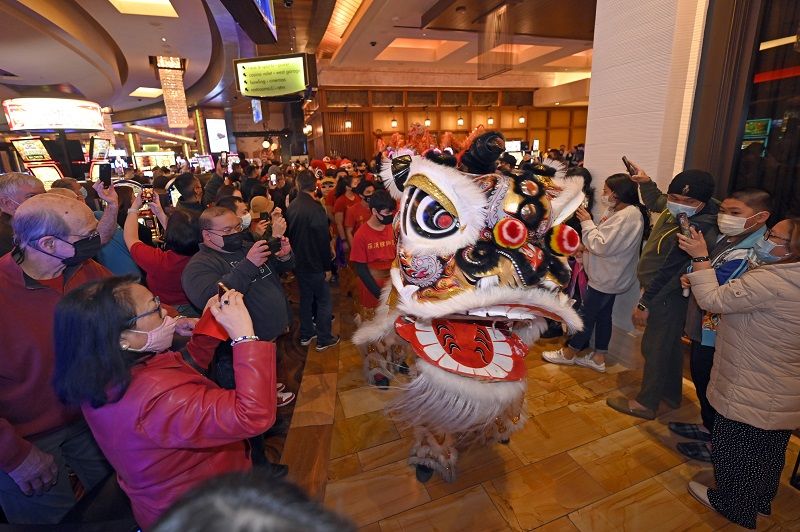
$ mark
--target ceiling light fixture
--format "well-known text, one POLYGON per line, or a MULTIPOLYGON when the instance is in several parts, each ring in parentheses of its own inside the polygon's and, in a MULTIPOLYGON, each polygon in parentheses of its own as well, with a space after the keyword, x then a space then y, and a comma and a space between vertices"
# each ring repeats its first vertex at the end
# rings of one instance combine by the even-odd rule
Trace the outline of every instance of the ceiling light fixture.
POLYGON ((553 105, 559 106, 560 104, 560 102, 555 102, 555 104, 553 105))
MULTIPOLYGON (((526 120, 525 116, 521 113, 518 119, 519 124, 525 124, 526 120)), ((520 108, 518 105, 518 109, 520 108)))
POLYGON ((143 87, 139 87, 129 94, 129 96, 140 98, 156 98, 161 96, 163 91, 159 88, 143 87))
POLYGON ((167 117, 168 127, 173 128, 186 128, 190 123, 184 87, 184 62, 180 57, 156 56, 157 73, 163 90, 163 99, 167 117))
MULTIPOLYGON (((490 126, 494 125, 494 119, 490 113, 487 119, 487 125, 491 125, 490 126)), ((490 111, 491 107, 490 105, 488 110, 490 111)))
POLYGON ((348 111, 348 107, 345 107, 345 115, 344 128, 348 130, 352 128, 352 122, 347 115, 348 111))
POLYGON ((264 140, 262 143, 262 148, 266 149, 270 147, 271 144, 269 140, 264 140))
POLYGON ((188 137, 160 130, 146 126, 137 125, 129 125, 125 126, 129 129, 132 129, 138 132, 148 133, 185 142, 194 143, 195 139, 188 137))
POLYGON ((426 116, 424 123, 425 127, 430 127, 431 125, 431 121, 429 117, 428 111, 428 107, 426 106, 425 105, 424 109, 426 116))
POLYGON ((464 124, 464 120, 460 112, 460 107, 457 107, 457 110, 459 115, 457 121, 457 125, 459 126, 463 126, 464 124))
POLYGON ((167 38, 166 37, 162 37, 161 40, 163 42, 167 42, 167 38))
POLYGON ((161 17, 178 18, 178 15, 169 0, 110 0, 108 1, 122 14, 149 16, 157 16, 161 17))
POLYGON ((390 109, 393 116, 391 120, 391 127, 393 128, 397 128, 398 126, 398 122, 394 116, 393 106, 390 109))

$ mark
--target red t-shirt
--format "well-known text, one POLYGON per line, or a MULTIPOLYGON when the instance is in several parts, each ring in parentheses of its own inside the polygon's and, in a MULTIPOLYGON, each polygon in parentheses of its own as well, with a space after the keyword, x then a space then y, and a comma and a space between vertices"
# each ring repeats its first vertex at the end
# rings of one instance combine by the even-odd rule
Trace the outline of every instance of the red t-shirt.
POLYGON ((175 306, 188 304, 189 300, 182 288, 181 278, 183 271, 192 257, 178 254, 171 250, 165 251, 147 245, 141 242, 136 242, 130 249, 131 256, 136 264, 147 273, 147 285, 154 295, 158 296, 162 303, 175 306))
POLYGON ((330 208, 334 208, 336 200, 337 199, 335 195, 335 190, 330 190, 326 195, 324 201, 325 205, 330 208))
MULTIPOLYGON (((387 224, 382 231, 377 231, 365 222, 354 235, 350 256, 352 262, 365 263, 371 270, 384 270, 388 272, 396 255, 396 248, 392 226, 387 224)), ((361 305, 368 308, 374 308, 378 306, 379 302, 359 279, 359 297, 361 305)), ((382 288, 387 279, 376 279, 377 284, 382 288)))
POLYGON ((334 214, 338 213, 342 213, 344 215, 349 207, 358 203, 362 200, 358 195, 354 194, 352 199, 349 199, 346 194, 342 194, 340 197, 336 198, 334 205, 334 214))
POLYGON ((371 210, 360 201, 356 204, 348 207, 345 215, 344 222, 345 227, 351 227, 354 235, 361 225, 365 223, 371 216, 371 210))

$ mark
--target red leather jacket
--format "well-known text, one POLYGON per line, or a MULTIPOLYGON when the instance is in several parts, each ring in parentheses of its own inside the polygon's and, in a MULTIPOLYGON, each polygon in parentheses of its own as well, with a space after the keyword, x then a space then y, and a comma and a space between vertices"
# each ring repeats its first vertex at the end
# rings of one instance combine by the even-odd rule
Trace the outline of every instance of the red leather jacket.
MULTIPOLYGON (((99 446, 117 472, 119 484, 130 498, 137 523, 145 530, 185 492, 208 478, 227 472, 247 470, 252 466, 243 440, 264 432, 274 423, 276 414, 276 373, 275 344, 270 342, 248 342, 234 346, 233 363, 236 382, 236 390, 222 389, 190 367, 178 352, 161 353, 132 369, 132 381, 121 399, 96 409, 84 404, 83 413, 99 446)), ((200 367, 207 367, 213 353, 209 338, 194 336, 187 348, 200 367)))

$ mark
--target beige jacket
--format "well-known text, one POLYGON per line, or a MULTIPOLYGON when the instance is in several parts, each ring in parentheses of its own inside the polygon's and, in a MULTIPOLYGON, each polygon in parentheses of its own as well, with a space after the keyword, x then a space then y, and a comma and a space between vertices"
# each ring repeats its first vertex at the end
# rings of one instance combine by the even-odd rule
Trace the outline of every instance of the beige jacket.
POLYGON ((689 274, 693 293, 700 307, 705 310, 722 314, 718 330, 712 371, 707 393, 708 400, 720 414, 727 418, 767 430, 791 430, 800 427, 800 263, 761 266, 720 287, 713 269, 699 271, 689 274))

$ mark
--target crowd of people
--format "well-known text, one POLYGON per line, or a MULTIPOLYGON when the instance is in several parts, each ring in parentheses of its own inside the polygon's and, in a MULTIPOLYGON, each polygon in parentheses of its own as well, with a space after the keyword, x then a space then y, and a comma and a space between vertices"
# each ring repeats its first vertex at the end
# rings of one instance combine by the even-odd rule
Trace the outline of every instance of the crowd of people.
MULTIPOLYGON (((299 289, 299 343, 323 352, 341 341, 332 331, 334 305, 330 285, 338 281, 341 294, 353 294, 360 320, 372 318, 397 253, 392 225, 397 206, 377 176, 379 162, 324 158, 306 165, 254 160, 205 174, 179 169, 156 169, 150 179, 128 168, 124 186, 85 185, 67 178, 47 190, 33 175, 17 173, 0 174, 0 343, 4 350, 0 392, 0 506, 11 523, 58 523, 76 502, 67 471, 72 471, 87 492, 113 473, 130 500, 137 523, 145 529, 179 530, 183 521, 212 510, 203 502, 213 487, 169 510, 183 495, 215 476, 255 469, 262 479, 286 476, 287 466, 267 461, 263 435, 275 422, 277 409, 292 402, 295 394, 275 378, 281 359, 274 340, 290 331, 292 314, 285 283, 296 281, 299 289)), ((614 299, 639 284, 642 293, 631 320, 644 330, 641 349, 645 360, 641 389, 635 397, 609 397, 608 406, 625 414, 651 420, 682 403, 683 335, 690 340, 691 373, 701 407, 702 423, 670 423, 670 430, 689 440, 677 446, 689 458, 713 463, 716 487, 690 483, 691 494, 735 523, 754 529, 757 514, 768 514, 777 489, 790 433, 800 425, 800 265, 800 219, 788 218, 767 227, 772 215, 769 193, 753 189, 734 192, 720 202, 714 199, 715 180, 706 171, 686 170, 673 177, 665 194, 641 167, 606 178, 595 199, 591 175, 583 166, 583 147, 553 149, 546 155, 583 179, 587 200, 569 223, 581 232, 582 249, 573 259, 569 292, 578 302, 585 328, 566 340, 564 347, 541 355, 548 362, 604 372, 609 362, 614 299)), ((514 172, 519 161, 501 157, 498 172, 514 172)), ((330 530, 350 526, 328 514, 330 530)), ((373 384, 387 384, 387 375, 371 375, 373 384)))

